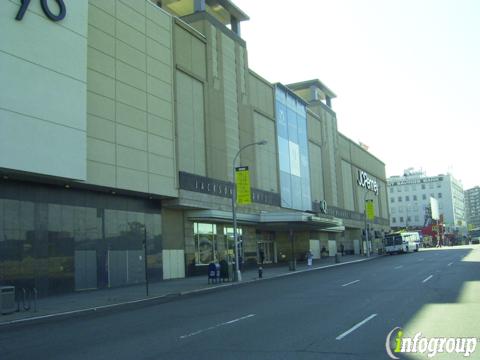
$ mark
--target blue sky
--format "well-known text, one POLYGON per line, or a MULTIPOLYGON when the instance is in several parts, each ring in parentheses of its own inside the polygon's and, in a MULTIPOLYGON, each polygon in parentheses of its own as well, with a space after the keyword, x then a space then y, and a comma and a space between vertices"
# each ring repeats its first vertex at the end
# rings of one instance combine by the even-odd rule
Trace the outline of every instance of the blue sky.
POLYGON ((480 0, 298 0, 294 1, 270 0, 234 0, 235 4, 250 16, 250 20, 242 23, 242 36, 247 42, 250 68, 272 82, 288 83, 317 78, 338 94, 332 105, 337 114, 339 130, 354 141, 367 144, 371 153, 385 162, 387 175, 401 175, 406 167, 423 168, 429 176, 450 172, 463 182, 464 190, 480 184, 480 166, 478 146, 480 113, 480 0))

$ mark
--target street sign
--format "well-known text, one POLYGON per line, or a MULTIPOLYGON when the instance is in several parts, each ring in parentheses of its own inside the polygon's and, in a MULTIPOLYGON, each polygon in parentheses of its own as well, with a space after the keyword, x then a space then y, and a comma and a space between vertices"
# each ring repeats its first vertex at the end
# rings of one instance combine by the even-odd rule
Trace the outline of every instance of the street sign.
POLYGON ((236 167, 235 171, 236 177, 235 182, 236 180, 236 200, 237 204, 242 205, 251 204, 251 194, 250 183, 249 172, 248 167, 236 167))
POLYGON ((369 220, 374 220, 375 216, 375 211, 374 204, 373 200, 367 200, 365 204, 365 209, 368 221, 369 220))

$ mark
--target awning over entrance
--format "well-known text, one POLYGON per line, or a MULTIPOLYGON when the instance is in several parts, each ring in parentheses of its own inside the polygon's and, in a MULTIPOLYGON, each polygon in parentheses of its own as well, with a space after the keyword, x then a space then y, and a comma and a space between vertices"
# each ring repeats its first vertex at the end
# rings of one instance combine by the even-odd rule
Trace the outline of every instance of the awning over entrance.
MULTIPOLYGON (((259 214, 249 214, 237 213, 237 220, 239 224, 255 225, 262 229, 282 231, 293 230, 304 230, 334 232, 343 232, 345 228, 341 219, 330 216, 321 216, 314 214, 303 212, 263 212, 259 214)), ((194 210, 186 213, 188 219, 192 221, 217 222, 228 223, 232 222, 232 212, 216 210, 194 210)))
POLYGON ((329 216, 319 216, 314 214, 303 212, 277 212, 273 213, 261 213, 260 215, 259 224, 264 227, 281 230, 313 230, 331 232, 341 232, 345 230, 345 228, 341 219, 329 216))
MULTIPOLYGON (((194 210, 188 211, 186 213, 187 218, 192 221, 216 222, 225 223, 232 223, 233 219, 232 213, 224 211, 216 210, 194 210)), ((258 215, 254 214, 247 214, 237 213, 237 222, 243 224, 256 224, 258 221, 258 215)))

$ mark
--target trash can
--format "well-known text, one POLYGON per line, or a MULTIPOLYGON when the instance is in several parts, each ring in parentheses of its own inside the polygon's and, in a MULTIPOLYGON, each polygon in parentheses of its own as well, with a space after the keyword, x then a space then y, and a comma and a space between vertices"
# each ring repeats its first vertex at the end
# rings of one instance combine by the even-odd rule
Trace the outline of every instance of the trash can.
POLYGON ((13 286, 0 286, 0 310, 1 314, 8 314, 12 313, 16 311, 15 294, 15 287, 13 286))
POLYGON ((335 256, 335 263, 340 263, 340 257, 338 253, 336 253, 335 256))

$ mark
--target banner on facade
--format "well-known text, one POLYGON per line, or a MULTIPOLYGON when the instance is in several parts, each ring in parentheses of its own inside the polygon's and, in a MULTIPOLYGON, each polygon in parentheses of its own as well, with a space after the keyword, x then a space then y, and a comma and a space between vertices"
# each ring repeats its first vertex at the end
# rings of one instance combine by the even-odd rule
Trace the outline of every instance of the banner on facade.
POLYGON ((366 213, 368 221, 369 220, 374 220, 375 216, 375 211, 374 204, 373 200, 367 200, 365 204, 366 213))
POLYGON ((236 180, 236 200, 237 204, 242 205, 251 204, 251 197, 250 180, 248 167, 236 167, 235 171, 236 177, 235 182, 236 180))

